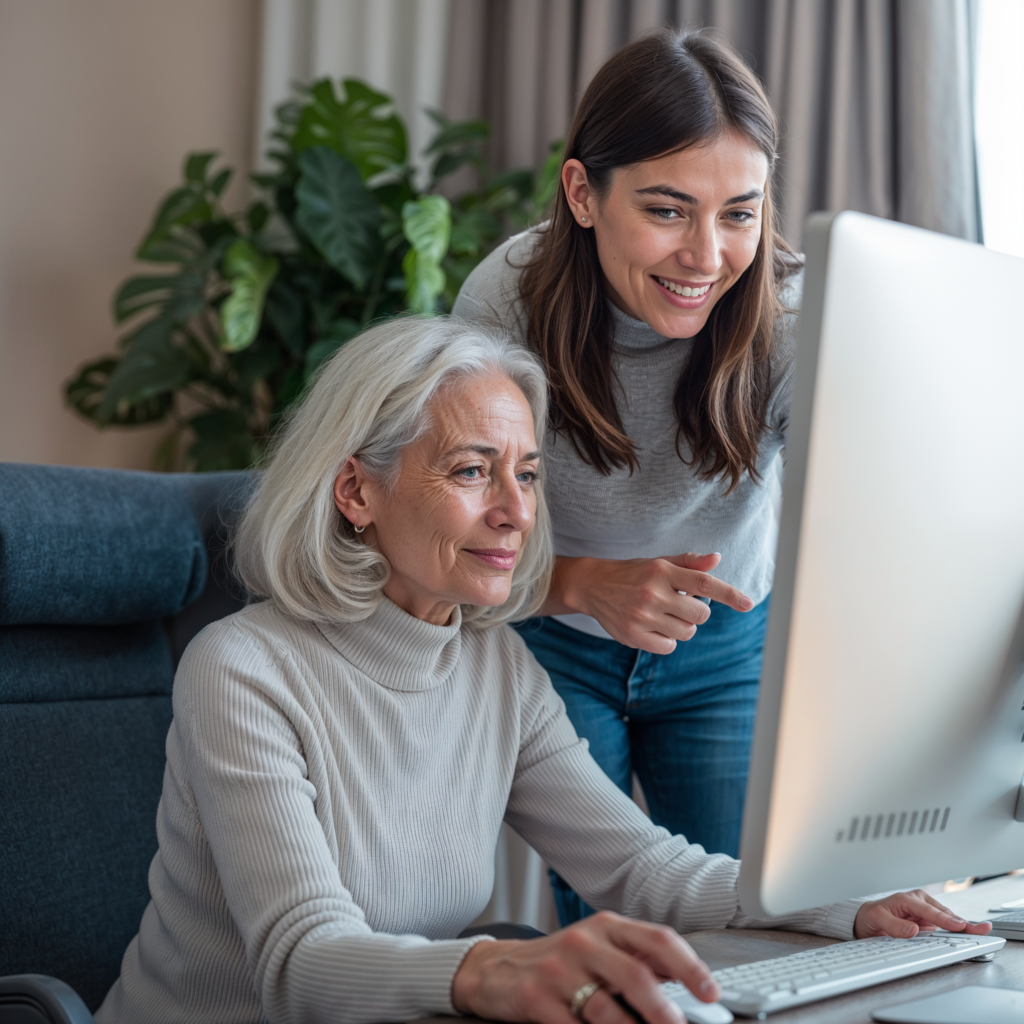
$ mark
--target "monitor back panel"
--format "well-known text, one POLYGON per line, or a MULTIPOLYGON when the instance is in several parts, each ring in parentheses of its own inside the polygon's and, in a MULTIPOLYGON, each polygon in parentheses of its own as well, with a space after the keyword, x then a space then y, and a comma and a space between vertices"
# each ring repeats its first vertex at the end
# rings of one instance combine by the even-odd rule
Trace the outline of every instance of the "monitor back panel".
POLYGON ((742 840, 741 903, 751 913, 778 914, 853 896, 972 874, 994 873, 1024 866, 1024 825, 1013 818, 1024 765, 1024 627, 1024 261, 944 236, 854 213, 813 216, 808 223, 808 255, 776 572, 742 840))

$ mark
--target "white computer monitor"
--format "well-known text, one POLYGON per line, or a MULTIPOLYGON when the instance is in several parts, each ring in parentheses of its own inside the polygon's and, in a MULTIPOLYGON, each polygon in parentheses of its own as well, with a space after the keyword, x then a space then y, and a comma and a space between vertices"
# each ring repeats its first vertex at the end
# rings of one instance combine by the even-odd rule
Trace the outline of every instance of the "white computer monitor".
POLYGON ((1024 867, 1024 612, 1024 262, 963 241, 855 213, 812 215, 806 233, 807 265, 783 492, 779 542, 741 844, 740 902, 748 913, 770 916, 863 894, 1024 867))

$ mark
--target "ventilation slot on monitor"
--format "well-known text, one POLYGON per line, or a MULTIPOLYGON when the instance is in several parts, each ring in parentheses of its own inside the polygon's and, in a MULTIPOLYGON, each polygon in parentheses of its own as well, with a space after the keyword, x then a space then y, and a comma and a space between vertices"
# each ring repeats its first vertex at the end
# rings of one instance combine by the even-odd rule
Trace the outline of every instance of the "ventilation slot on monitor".
POLYGON ((835 842, 857 842, 871 840, 885 839, 945 831, 951 812, 951 807, 885 813, 865 816, 853 816, 847 828, 838 829, 835 835, 835 842))

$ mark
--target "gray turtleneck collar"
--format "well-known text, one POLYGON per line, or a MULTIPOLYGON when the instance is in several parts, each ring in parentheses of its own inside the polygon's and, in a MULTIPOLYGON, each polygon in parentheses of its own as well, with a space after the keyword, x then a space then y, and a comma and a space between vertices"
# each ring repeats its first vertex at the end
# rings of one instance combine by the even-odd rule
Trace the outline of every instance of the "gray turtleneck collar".
POLYGON ((633 318, 616 306, 613 302, 609 301, 609 307, 612 313, 614 325, 614 343, 617 347, 630 350, 649 349, 662 345, 671 340, 659 334, 645 322, 633 318))
POLYGON ((432 689, 446 682, 456 667, 461 653, 461 609, 456 607, 449 625, 437 626, 409 615, 382 594, 378 608, 366 619, 358 623, 322 624, 320 630, 334 648, 358 669, 375 682, 389 689, 408 692, 432 689))

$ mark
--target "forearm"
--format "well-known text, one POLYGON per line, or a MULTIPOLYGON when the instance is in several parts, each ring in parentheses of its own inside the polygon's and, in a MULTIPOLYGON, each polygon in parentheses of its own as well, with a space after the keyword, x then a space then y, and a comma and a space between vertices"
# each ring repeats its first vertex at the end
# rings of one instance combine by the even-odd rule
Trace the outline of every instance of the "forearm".
POLYGON ((290 948, 275 949, 265 960, 269 968, 261 977, 263 1005, 270 1021, 346 1024, 368 1024, 388 1020, 408 1020, 428 1015, 453 1013, 452 983, 467 952, 484 938, 433 942, 417 936, 333 934, 330 922, 314 929, 290 948))
POLYGON ((764 919, 747 916, 739 908, 727 926, 732 928, 789 930, 844 940, 852 939, 854 935, 854 926, 857 915, 865 900, 850 900, 843 902, 764 919))
POLYGON ((563 751, 532 768, 516 782, 507 820, 555 867, 592 906, 616 911, 634 919, 668 924, 683 933, 712 928, 779 928, 847 939, 853 937, 853 923, 861 901, 852 901, 769 919, 757 919, 744 914, 739 908, 737 888, 740 862, 721 854, 708 854, 701 848, 654 826, 599 770, 588 755, 576 749, 563 751))

